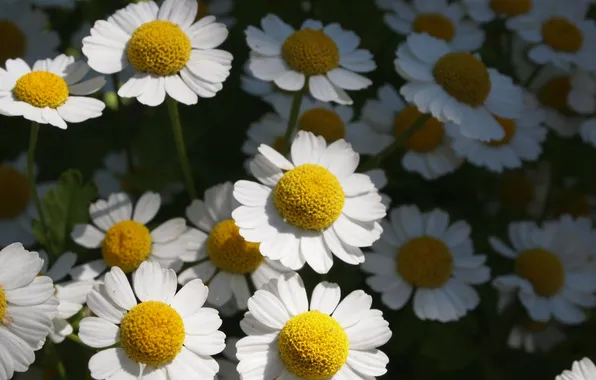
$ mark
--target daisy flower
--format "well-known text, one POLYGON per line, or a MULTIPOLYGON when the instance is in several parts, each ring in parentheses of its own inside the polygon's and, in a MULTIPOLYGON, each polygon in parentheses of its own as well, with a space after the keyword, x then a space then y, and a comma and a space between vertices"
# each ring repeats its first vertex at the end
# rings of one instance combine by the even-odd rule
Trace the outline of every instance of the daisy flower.
MULTIPOLYGON (((407 104, 391 85, 385 84, 378 89, 377 99, 368 100, 363 107, 362 114, 363 125, 369 129, 352 142, 355 150, 365 154, 376 155, 387 147, 397 138, 407 131, 421 115, 416 106, 407 104)), ((443 123, 433 117, 426 122, 424 126, 403 143, 403 147, 406 151, 401 160, 403 167, 408 171, 418 173, 428 180, 435 179, 454 171, 463 163, 463 159, 457 156, 451 147, 451 141, 445 130, 443 123)))
POLYGON ((54 31, 46 31, 46 26, 48 22, 48 18, 43 11, 38 9, 32 10, 28 1, 16 1, 8 4, 0 3, 0 24, 2 31, 3 38, 0 42, 0 66, 4 65, 8 59, 23 58, 27 63, 32 63, 37 60, 56 55, 60 41, 58 33, 54 31))
MULTIPOLYGON (((15 240, 20 241, 24 246, 29 246, 35 243, 35 238, 33 234, 32 221, 38 218, 38 214, 33 201, 30 196, 29 185, 27 174, 27 153, 23 152, 12 161, 5 162, 0 164, 0 246, 7 246, 15 240)), ((39 196, 43 198, 47 192, 55 185, 55 182, 51 182, 40 184, 36 182, 39 196)), ((37 176, 37 169, 35 165, 34 170, 37 176)))
POLYGON ((531 218, 539 218, 545 207, 549 191, 551 187, 551 171, 550 166, 545 162, 539 164, 537 168, 533 169, 527 168, 503 172, 496 195, 498 200, 492 208, 495 214, 500 206, 506 206, 510 209, 517 212, 526 212, 531 218))
POLYGON ((475 21, 485 23, 489 22, 498 17, 506 18, 509 19, 513 17, 529 13, 534 9, 534 5, 538 3, 534 0, 462 0, 462 4, 466 10, 469 17, 475 21))
POLYGON ((179 380, 188 379, 213 379, 220 366, 211 356, 220 353, 224 348, 225 334, 218 330, 222 322, 216 310, 202 307, 210 290, 198 279, 190 282, 176 293, 177 281, 175 270, 162 268, 156 262, 143 262, 132 275, 132 287, 123 271, 115 266, 105 275, 105 284, 96 284, 87 298, 87 305, 96 316, 84 318, 79 324, 79 337, 87 346, 102 349, 89 360, 90 377, 99 380, 134 380, 144 378, 179 380))
POLYGON ((248 306, 249 310, 240 323, 241 328, 248 336, 239 340, 237 344, 238 371, 241 378, 259 380, 278 379, 327 379, 331 380, 348 379, 359 380, 374 379, 385 374, 389 358, 377 348, 387 342, 392 334, 380 310, 371 309, 372 298, 360 289, 352 292, 340 302, 341 290, 337 284, 322 282, 315 287, 309 301, 303 282, 299 275, 293 272, 273 280, 251 297, 248 306))
POLYGON ((227 337, 226 342, 226 348, 222 351, 223 359, 216 359, 219 365, 219 371, 216 376, 215 380, 240 380, 239 374, 236 368, 238 364, 238 360, 236 357, 236 345, 239 339, 234 337, 227 337))
POLYGON ((355 265, 365 261, 360 247, 370 247, 381 235, 382 229, 378 221, 385 216, 386 210, 374 185, 366 174, 355 173, 360 157, 343 139, 327 145, 322 137, 300 130, 291 145, 291 162, 268 145, 260 145, 258 154, 250 165, 252 173, 261 183, 243 180, 236 182, 234 186, 234 196, 241 205, 232 212, 232 216, 240 231, 240 235, 249 242, 261 243, 260 250, 263 255, 273 260, 280 260, 281 264, 293 270, 300 269, 306 262, 318 273, 327 273, 333 264, 333 254, 346 263, 355 265))
POLYGON ((564 70, 568 70, 574 65, 586 70, 596 70, 596 51, 593 47, 596 43, 596 21, 587 18, 588 4, 581 0, 571 0, 566 2, 552 1, 542 7, 537 7, 535 11, 520 16, 511 25, 512 29, 523 39, 533 45, 528 52, 529 59, 540 65, 549 63, 564 70))
MULTIPOLYGON (((113 153, 109 153, 103 158, 104 168, 96 170, 93 177, 98 187, 98 192, 101 197, 106 198, 113 193, 125 191, 131 193, 134 189, 130 182, 126 177, 130 175, 128 172, 126 153, 123 151, 113 153)), ((161 200, 163 204, 170 204, 178 194, 184 190, 184 184, 179 181, 166 184, 160 192, 161 200)), ((145 170, 136 156, 132 156, 133 162, 136 172, 144 172, 145 170)))
POLYGON ((523 110, 522 89, 515 86, 510 78, 487 66, 478 58, 470 53, 453 51, 445 41, 434 38, 426 34, 410 34, 406 41, 398 47, 395 68, 408 82, 400 90, 406 101, 411 102, 423 113, 429 113, 441 122, 453 122, 459 125, 464 136, 485 141, 502 139, 504 135, 503 129, 492 115, 510 119, 518 118, 523 110))
POLYGON ((196 17, 196 21, 198 21, 202 18, 209 15, 215 16, 221 23, 225 25, 229 28, 235 24, 236 20, 232 17, 229 16, 233 8, 233 0, 196 0, 198 4, 198 9, 196 17))
POLYGON ((197 0, 166 0, 160 8, 152 1, 130 4, 105 20, 98 20, 91 30, 91 35, 83 39, 83 53, 87 56, 89 64, 94 70, 106 74, 113 74, 121 71, 130 65, 136 73, 118 91, 118 95, 124 98, 135 98, 144 105, 156 106, 164 102, 166 93, 175 100, 187 105, 196 104, 199 96, 205 98, 215 96, 217 92, 223 88, 222 84, 228 76, 231 67, 232 55, 226 51, 215 49, 227 38, 228 32, 223 24, 215 22, 215 16, 205 16, 195 23, 198 7, 197 0))
POLYGON ((146 192, 140 198, 133 209, 132 202, 126 193, 113 193, 107 200, 99 200, 89 206, 90 217, 94 224, 76 224, 71 234, 71 238, 79 245, 89 249, 95 249, 101 247, 102 259, 89 262, 73 269, 72 277, 77 280, 85 280, 97 277, 109 267, 118 267, 126 273, 130 273, 138 268, 141 263, 147 260, 157 262, 166 267, 181 269, 182 261, 178 258, 188 248, 185 240, 181 238, 187 229, 184 218, 173 218, 161 224, 151 231, 146 225, 152 221, 157 214, 161 205, 161 198, 158 193, 146 192))
POLYGON ((373 290, 380 292, 382 302, 393 311, 403 308, 414 292, 413 309, 419 319, 446 322, 458 320, 477 307, 480 299, 476 291, 471 285, 485 284, 490 278, 490 269, 485 266, 486 256, 475 254, 470 236, 470 227, 465 221, 457 221, 449 226, 449 214, 439 209, 423 213, 415 206, 403 206, 391 211, 389 220, 383 220, 383 236, 373 247, 373 252, 366 255, 366 260, 362 265, 363 271, 373 274, 365 281, 373 290))
POLYGON ((105 105, 102 101, 87 96, 101 89, 105 84, 105 79, 100 76, 81 82, 83 78, 89 71, 89 67, 86 63, 65 55, 60 55, 55 58, 36 61, 32 70, 26 62, 18 58, 14 60, 10 59, 6 61, 6 69, 0 68, 0 113, 9 116, 22 116, 26 119, 42 124, 49 124, 62 129, 68 128, 66 122, 73 123, 78 123, 101 116, 105 105))
POLYGON ((585 320, 585 314, 579 307, 596 307, 596 297, 592 294, 596 289, 596 283, 593 266, 588 265, 590 255, 583 242, 574 234, 568 234, 568 229, 562 221, 546 223, 541 229, 534 222, 516 222, 509 225, 508 233, 512 248, 496 237, 488 239, 492 248, 504 257, 514 260, 514 273, 499 276, 493 280, 493 284, 503 297, 513 298, 517 296, 533 321, 546 322, 552 318, 557 321, 566 324, 577 324, 585 320))
POLYGON ((578 361, 574 361, 571 370, 566 370, 560 375, 555 378, 555 380, 593 380, 596 376, 596 367, 590 359, 586 357, 578 361))
POLYGON ((232 212, 238 205, 233 195, 234 187, 230 181, 207 189, 204 196, 204 201, 194 200, 186 210, 187 217, 199 230, 190 243, 194 251, 194 256, 191 261, 199 261, 199 263, 186 269, 179 275, 178 280, 180 284, 185 284, 194 279, 199 278, 209 285, 210 290, 207 302, 218 308, 234 299, 234 311, 246 309, 248 299, 251 295, 251 288, 247 282, 248 275, 254 288, 259 289, 272 278, 276 278, 288 270, 278 263, 264 257, 259 250, 259 244, 248 242, 240 235, 239 230, 232 218, 232 212))
POLYGON ((372 81, 358 73, 372 72, 376 67, 370 51, 357 49, 360 39, 355 33, 343 30, 336 22, 324 27, 321 22, 309 19, 304 22, 300 30, 296 31, 273 14, 269 14, 261 20, 262 30, 252 26, 248 27, 245 32, 248 44, 251 49, 250 70, 256 78, 267 81, 273 81, 276 86, 286 91, 299 91, 306 86, 309 92, 315 99, 325 102, 333 101, 341 104, 352 105, 352 100, 345 90, 361 90, 371 85, 372 81))
POLYGON ((557 327, 551 323, 547 324, 538 322, 532 322, 521 325, 515 325, 511 330, 508 336, 507 341, 508 346, 513 349, 523 349, 526 353, 545 352, 550 350, 554 347, 565 340, 565 334, 557 327))
POLYGON ((38 276, 44 262, 36 252, 30 252, 24 249, 21 243, 13 243, 0 251, 0 353, 0 379, 10 379, 17 372, 25 372, 35 359, 34 351, 41 349, 52 326, 52 319, 57 315, 58 299, 53 296, 54 290, 51 279, 46 276, 38 276))
POLYGON ((384 15, 384 21, 394 32, 405 36, 413 33, 426 33, 435 38, 446 41, 454 51, 475 51, 481 47, 485 38, 484 32, 473 21, 463 20, 465 13, 460 3, 450 3, 446 0, 414 0, 411 5, 403 0, 397 0, 392 2, 390 11, 384 15))
POLYGON ((269 81, 265 81, 255 78, 250 70, 249 61, 246 61, 243 67, 243 72, 240 77, 241 85, 241 89, 248 94, 254 96, 259 97, 263 99, 268 95, 275 93, 278 89, 273 83, 269 81))
POLYGON ((73 328, 67 320, 77 314, 83 307, 86 301, 86 296, 91 290, 95 282, 94 280, 80 281, 62 281, 69 276, 77 258, 75 254, 71 252, 67 252, 59 256, 50 269, 48 255, 44 252, 40 252, 43 263, 40 273, 47 276, 53 281, 55 290, 55 296, 59 299, 58 313, 52 321, 52 328, 48 335, 53 343, 61 343, 65 338, 73 332, 73 328))

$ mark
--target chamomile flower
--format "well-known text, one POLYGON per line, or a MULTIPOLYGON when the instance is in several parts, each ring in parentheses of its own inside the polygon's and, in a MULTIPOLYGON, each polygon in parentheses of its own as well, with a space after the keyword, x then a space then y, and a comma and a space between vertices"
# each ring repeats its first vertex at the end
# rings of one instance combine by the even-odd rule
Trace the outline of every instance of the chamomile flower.
POLYGON ((198 8, 196 17, 196 21, 198 21, 202 18, 209 15, 215 16, 221 23, 225 25, 229 28, 233 26, 236 20, 232 17, 229 16, 233 8, 233 0, 196 0, 198 4, 198 8))
POLYGON ((49 334, 50 339, 55 343, 61 343, 69 334, 73 333, 73 328, 67 320, 77 314, 82 308, 86 301, 86 296, 91 290, 95 282, 94 280, 78 281, 63 281, 69 276, 77 258, 75 254, 71 252, 66 252, 60 255, 50 268, 49 265, 49 256, 44 252, 39 253, 43 261, 43 265, 40 273, 47 276, 53 281, 55 290, 55 296, 59 299, 58 313, 52 321, 52 329, 49 334))
POLYGON ((52 326, 52 319, 57 315, 58 299, 53 296, 54 290, 51 279, 46 276, 38 276, 44 262, 36 252, 30 252, 24 249, 21 243, 12 243, 0 251, 0 378, 9 379, 17 372, 25 372, 35 359, 34 351, 41 349, 52 326))
POLYGON ((590 256, 585 244, 576 234, 568 234, 567 225, 560 221, 543 224, 542 228, 531 222, 516 222, 510 224, 508 233, 512 248, 496 237, 491 237, 489 241, 493 249, 505 257, 514 260, 514 273, 499 276, 493 280, 493 284, 503 297, 517 297, 533 321, 546 322, 551 319, 567 324, 579 324, 586 318, 580 307, 596 307, 596 298, 593 294, 596 289, 596 283, 593 266, 588 265, 590 256))
POLYGON ((309 132, 299 131, 291 146, 291 162, 268 145, 261 145, 257 156, 250 162, 251 171, 260 183, 242 180, 234 184, 234 197, 242 204, 232 212, 232 216, 240 231, 240 235, 249 242, 260 243, 260 252, 271 260, 279 260, 285 266, 293 270, 300 269, 306 262, 318 273, 327 273, 333 264, 333 254, 346 263, 354 265, 363 262, 364 256, 359 247, 369 247, 380 237, 382 230, 378 222, 386 213, 377 190, 367 175, 355 172, 360 157, 343 138, 327 146, 324 139, 309 132))
MULTIPOLYGON (((377 93, 377 99, 368 100, 365 104, 362 113, 363 126, 368 127, 368 131, 353 139, 353 145, 356 151, 366 154, 374 155, 379 153, 408 130, 421 114, 415 105, 409 105, 402 99, 391 85, 386 84, 380 87, 377 93)), ((454 171, 463 163, 463 159, 457 156, 451 147, 451 140, 445 132, 444 124, 433 117, 425 123, 423 127, 402 144, 406 151, 402 158, 402 166, 409 171, 418 173, 428 180, 435 179, 454 171)))
POLYGON ((38 9, 32 10, 28 1, 16 1, 11 4, 4 4, 0 3, 0 33, 3 37, 0 41, 0 66, 4 66, 8 59, 13 59, 20 58, 31 64, 37 60, 56 55, 56 50, 60 43, 59 35, 54 31, 46 31, 46 27, 48 19, 44 12, 38 9))
POLYGON ((517 349, 523 349, 526 353, 544 352, 548 351, 565 340, 565 335, 558 327, 551 323, 529 322, 522 325, 515 325, 511 330, 507 339, 507 344, 510 348, 517 349))
MULTIPOLYGON (((0 164, 0 246, 7 246, 15 240, 20 241, 24 246, 29 246, 35 243, 32 227, 32 220, 38 218, 38 214, 33 201, 30 195, 28 178, 27 177, 27 153, 23 152, 16 157, 13 161, 4 162, 0 164)), ((38 196, 43 197, 47 191, 55 185, 55 181, 49 183, 37 184, 38 196)), ((34 169, 37 174, 37 168, 34 169)))
POLYGON ((516 16, 524 15, 532 11, 538 2, 534 0, 462 0, 462 4, 466 10, 471 19, 484 23, 494 20, 496 17, 500 17, 509 19, 516 16))
POLYGON ((195 22, 198 9, 197 0, 166 0, 160 8, 152 1, 136 3, 119 10, 106 20, 98 20, 91 30, 91 35, 83 39, 83 53, 87 56, 89 65, 96 71, 106 74, 113 74, 121 71, 130 65, 136 72, 118 91, 118 95, 125 98, 135 98, 144 105, 157 106, 165 100, 166 93, 175 100, 188 105, 197 103, 199 97, 212 97, 223 88, 222 84, 228 76, 231 67, 232 55, 226 51, 215 49, 227 38, 228 32, 223 24, 215 22, 215 16, 206 16, 195 22))
POLYGON ((578 361, 574 361, 571 370, 566 370, 560 375, 555 378, 555 380, 593 380, 596 376, 596 367, 590 359, 586 357, 578 361))
POLYGON ((396 0, 391 5, 391 10, 384 15, 385 22, 392 30, 401 35, 408 35, 412 33, 426 33, 433 37, 446 41, 454 51, 475 51, 481 47, 485 38, 484 33, 473 21, 463 20, 465 13, 460 3, 450 3, 446 0, 415 0, 410 4, 403 0, 396 0))
POLYGON ((346 90, 360 90, 372 85, 371 80, 357 73, 366 73, 374 70, 376 66, 369 51, 357 49, 360 39, 355 33, 343 30, 337 22, 324 27, 321 22, 308 19, 302 25, 300 30, 296 31, 273 14, 269 14, 261 20, 262 30, 252 26, 248 27, 245 32, 248 45, 252 49, 250 59, 250 70, 256 78, 272 82, 281 89, 289 91, 299 91, 306 86, 309 92, 315 99, 325 102, 335 102, 348 105, 353 103, 346 90))
POLYGON ((96 284, 87 298, 87 305, 97 317, 87 317, 80 322, 79 337, 87 346, 102 349, 89 360, 90 377, 99 380, 132 380, 147 378, 179 380, 188 379, 213 379, 220 366, 211 356, 220 353, 224 348, 225 334, 218 330, 222 322, 216 310, 202 307, 210 290, 198 279, 190 282, 176 293, 177 281, 175 270, 162 268, 156 262, 143 262, 133 274, 132 287, 123 271, 115 266, 107 273, 103 284, 96 284))
POLYGON ((238 371, 241 378, 258 380, 281 379, 327 379, 331 380, 348 379, 360 380, 376 378, 385 374, 389 358, 377 348, 387 342, 392 334, 380 310, 371 309, 372 298, 360 289, 352 292, 340 302, 341 290, 337 284, 322 282, 316 286, 309 301, 303 282, 299 275, 292 272, 273 280, 251 297, 248 306, 249 310, 240 323, 241 328, 248 336, 239 340, 237 344, 238 371))
POLYGON ((373 253, 366 254, 366 261, 361 265, 364 271, 373 274, 365 281, 374 290, 381 293, 381 300, 389 308, 395 310, 403 308, 413 294, 413 310, 419 319, 446 322, 458 320, 477 307, 479 300, 477 292, 471 285, 484 284, 490 279, 490 269, 484 265, 487 256, 475 254, 470 236, 470 227, 465 221, 457 221, 449 226, 449 214, 439 209, 423 213, 415 206, 403 206, 391 211, 389 220, 383 221, 383 236, 373 247, 373 253))
POLYGON ((596 77, 594 73, 578 69, 573 71, 570 81, 570 88, 568 96, 568 104, 571 109, 580 114, 587 115, 593 115, 596 111, 596 77))
POLYGON ((236 368, 238 364, 238 360, 236 356, 236 345, 239 339, 234 337, 227 337, 226 342, 226 346, 222 353, 224 357, 223 359, 217 359, 219 366, 219 371, 217 375, 215 380, 240 380, 239 374, 236 368))
POLYGON ((182 263, 178 256, 183 254, 187 247, 187 243, 182 237, 187 229, 185 220, 181 218, 173 218, 161 224, 151 231, 146 225, 152 221, 157 214, 161 205, 161 197, 157 193, 147 192, 140 197, 133 210, 132 202, 126 193, 113 193, 107 200, 99 200, 89 206, 90 217, 94 224, 76 224, 71 234, 71 238, 78 244, 89 249, 101 248, 102 259, 92 261, 74 268, 72 272, 72 277, 77 280, 85 280, 97 277, 109 267, 118 267, 126 273, 134 271, 146 260, 158 262, 165 267, 180 269, 182 263))
POLYGON ((511 210, 517 212, 524 212, 532 218, 539 218, 546 206, 546 202, 551 188, 551 169, 549 164, 545 162, 541 162, 536 169, 526 168, 504 172, 501 178, 496 194, 497 202, 491 202, 490 208, 493 216, 501 206, 505 206, 511 210))
POLYGON ((207 189, 203 200, 194 200, 185 212, 190 222, 200 229, 196 234, 194 239, 190 240, 190 244, 195 253, 191 261, 199 261, 199 263, 186 269, 179 275, 178 280, 180 284, 185 284, 194 279, 199 278, 209 285, 210 290, 207 302, 211 305, 219 308, 233 299, 235 310, 245 310, 251 293, 247 278, 249 276, 254 288, 259 289, 272 278, 276 278, 288 270, 278 263, 264 257, 259 250, 259 244, 248 242, 240 235, 239 230, 232 218, 232 211, 239 205, 233 196, 234 187, 230 181, 207 189))
POLYGON ((528 52, 529 59, 540 65, 551 64, 564 70, 570 70, 574 65, 586 70, 596 70, 596 24, 593 20, 586 18, 589 5, 581 0, 571 0, 566 2, 554 1, 548 2, 544 5, 537 7, 535 11, 520 16, 511 25, 514 31, 522 38, 533 45, 528 52))
POLYGON ((438 121, 445 122, 451 121, 459 125, 464 136, 485 141, 503 139, 504 131, 492 115, 510 119, 519 117, 523 109, 522 96, 522 89, 514 85, 511 79, 488 67, 478 58, 470 53, 453 51, 445 41, 434 38, 426 34, 413 34, 398 48, 395 63, 396 71, 408 81, 399 91, 408 102, 412 102, 423 113, 431 113, 438 121))
POLYGON ((49 124, 65 130, 68 123, 78 123, 101 116, 105 105, 102 101, 87 96, 101 89, 105 84, 105 79, 100 76, 81 82, 83 78, 89 71, 89 67, 86 63, 65 55, 60 55, 55 58, 36 61, 32 70, 26 62, 18 58, 14 60, 10 59, 6 61, 6 69, 0 68, 0 113, 9 116, 21 116, 28 120, 43 124, 49 124))

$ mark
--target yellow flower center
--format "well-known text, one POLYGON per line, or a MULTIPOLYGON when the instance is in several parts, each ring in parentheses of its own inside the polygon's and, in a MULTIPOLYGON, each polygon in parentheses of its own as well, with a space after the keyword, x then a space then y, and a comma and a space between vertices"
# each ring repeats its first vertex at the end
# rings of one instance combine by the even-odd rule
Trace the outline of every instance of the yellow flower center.
POLYGON ((414 286, 425 288, 438 288, 445 284, 452 275, 453 267, 453 257, 448 247, 441 240, 428 236, 423 236, 410 240, 400 247, 397 262, 397 270, 403 277, 407 281, 414 286))
POLYGON ((509 119, 505 119, 495 115, 493 115, 496 120, 502 128, 504 132, 504 137, 499 140, 491 140, 485 143, 488 145, 497 147, 505 145, 509 143, 514 136, 516 132, 516 124, 515 120, 509 119))
POLYGON ((132 35, 129 41, 126 53, 129 61, 136 71, 141 72, 154 74, 160 76, 167 76, 176 74, 185 66, 190 57, 192 48, 190 39, 184 31, 177 25, 169 21, 161 20, 155 20, 146 23, 137 28, 132 35))
POLYGON ((195 19, 195 21, 197 21, 206 16, 209 14, 209 9, 205 2, 206 1, 198 0, 197 0, 198 6, 198 10, 197 15, 195 19))
POLYGON ((426 33, 433 37, 449 42, 454 38, 456 31, 455 26, 451 20, 443 15, 438 13, 429 13, 427 14, 422 14, 416 18, 413 24, 413 30, 417 33, 426 33))
POLYGON ((589 200, 586 195, 570 189, 562 189, 557 191, 553 197, 553 213, 557 216, 568 214, 577 217, 588 217, 591 213, 591 208, 589 200))
POLYGON ((0 323, 1 323, 6 315, 7 310, 7 304, 6 295, 3 289, 2 285, 0 285, 0 323))
POLYGON ((345 128, 344 123, 338 114, 332 110, 320 107, 311 109, 304 112, 298 121, 298 129, 301 130, 311 132, 318 136, 322 136, 329 144, 345 137, 345 128))
POLYGON ((339 49, 335 42, 321 30, 315 30, 306 28, 295 32, 286 39, 282 46, 281 53, 283 58, 286 62, 294 71, 310 76, 325 74, 338 66, 340 58, 339 49))
POLYGON ((219 223, 214 227, 209 236, 207 248, 209 257, 215 266, 220 269, 228 272, 244 274, 252 272, 257 269, 263 261, 263 257, 260 253, 259 244, 245 241, 243 237, 239 235, 239 229, 231 218, 219 223))
POLYGON ((168 305, 159 301, 147 301, 134 306, 124 317, 120 326, 120 338, 122 347, 128 356, 135 362, 156 366, 162 366, 172 361, 181 350, 185 339, 185 330, 184 323, 178 312, 168 305))
POLYGON ((10 21, 6 20, 0 20, 0 36, 3 36, 0 40, 0 66, 3 66, 7 59, 24 58, 27 48, 27 40, 26 36, 20 28, 10 21))
POLYGON ((308 311, 292 317, 284 326, 279 335, 278 344, 281 360, 289 371, 301 379, 314 380, 321 380, 331 378, 341 369, 348 357, 349 341, 346 333, 337 321, 330 316, 319 311, 308 311))
POLYGON ((549 80, 538 92, 538 98, 541 104, 545 106, 556 110, 566 115, 570 115, 574 113, 569 107, 567 102, 569 93, 571 89, 571 81, 569 76, 557 76, 549 80))
POLYGON ((532 285, 535 291, 539 296, 548 297, 555 295, 561 288, 564 284, 565 275, 564 268, 559 258, 554 254, 541 248, 535 248, 521 252, 515 262, 515 273, 529 281, 532 285))
POLYGON ((152 240, 149 230, 142 224, 135 221, 126 220, 128 221, 122 221, 116 224, 109 229, 106 234, 102 246, 102 253, 104 260, 109 267, 117 266, 127 273, 136 270, 141 263, 145 261, 151 252, 152 240))
POLYGON ((491 0, 491 7, 496 13, 505 15, 509 17, 515 16, 526 13, 530 11, 532 6, 532 0, 491 0))
POLYGON ((505 174, 501 183, 499 196, 502 203, 505 204, 515 210, 521 211, 533 200, 534 194, 534 189, 532 184, 526 176, 521 172, 510 172, 505 174))
MULTIPOLYGON (((432 151, 440 145, 444 136, 444 131, 443 124, 435 118, 432 117, 427 120, 422 128, 418 130, 404 142, 403 146, 407 149, 422 153, 432 151)), ((396 115, 394 122, 394 135, 397 139, 408 130, 409 130, 422 114, 416 106, 408 106, 396 115)))
POLYGON ((27 178, 17 170, 11 167, 0 165, 0 220, 13 218, 21 214, 25 209, 29 203, 30 197, 29 186, 27 178))
POLYGON ((17 81, 13 90, 15 97, 19 100, 27 103, 35 107, 42 108, 48 107, 55 109, 62 105, 68 98, 69 93, 68 86, 63 78, 53 73, 44 71, 34 71, 20 77, 17 81))
POLYGON ((546 21, 542 26, 542 35, 544 42, 555 50, 570 53, 574 53, 580 50, 583 44, 584 37, 582 31, 574 24, 565 18, 561 17, 553 17, 546 21))
POLYGON ((345 195, 340 183, 336 177, 324 167, 314 164, 303 164, 285 173, 275 187, 273 197, 275 205, 286 222, 299 228, 310 230, 323 230, 332 225, 342 212, 345 199, 345 195))
POLYGON ((446 92, 460 102, 473 107, 477 107, 483 104, 488 97, 491 89, 491 84, 489 74, 486 65, 470 53, 463 52, 447 53, 437 61, 433 70, 433 74, 436 81, 446 92))

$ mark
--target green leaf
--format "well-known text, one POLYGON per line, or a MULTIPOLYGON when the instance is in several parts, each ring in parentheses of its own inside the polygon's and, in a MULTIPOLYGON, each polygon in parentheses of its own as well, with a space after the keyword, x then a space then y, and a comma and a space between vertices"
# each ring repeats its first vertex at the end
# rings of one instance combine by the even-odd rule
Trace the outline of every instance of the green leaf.
POLYGON ((427 332, 427 338, 421 349, 421 354, 425 355, 437 360, 439 369, 446 371, 451 371, 465 368, 475 360, 477 356, 477 348, 470 336, 462 332, 462 329, 458 326, 447 324, 433 323, 429 328, 427 332))

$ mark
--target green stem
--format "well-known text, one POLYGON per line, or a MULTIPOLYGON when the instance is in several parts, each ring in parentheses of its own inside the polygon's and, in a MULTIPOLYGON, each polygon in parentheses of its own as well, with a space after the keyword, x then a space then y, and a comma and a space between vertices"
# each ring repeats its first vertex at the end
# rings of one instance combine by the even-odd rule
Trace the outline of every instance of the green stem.
POLYGON ((168 109, 174 136, 180 163, 182 169, 186 184, 187 191, 191 200, 197 199, 197 195, 190 165, 187 156, 181 124, 177 101, 169 96, 167 102, 168 109))
POLYGON ((56 346, 50 341, 49 340, 48 345, 50 349, 51 356, 53 356, 53 360, 55 365, 56 371, 56 372, 61 380, 68 380, 68 377, 66 369, 64 365, 64 363, 60 355, 56 346))
POLYGON ((35 178, 34 161, 40 126, 38 122, 32 122, 30 136, 28 155, 27 168, 30 190, 37 211, 41 222, 41 226, 45 242, 46 248, 50 254, 54 254, 52 243, 50 237, 47 221, 37 189, 35 178))
POLYGON ((281 154, 285 156, 289 153, 291 145, 291 140, 300 112, 302 101, 307 85, 305 84, 304 88, 296 92, 293 97, 290 113, 289 115, 287 127, 285 132, 281 150, 281 154))
POLYGON ((432 116, 429 114, 421 114, 418 118, 406 131, 394 140, 391 144, 378 154, 367 161, 362 167, 361 171, 367 171, 378 167, 383 161, 385 159, 393 153, 398 147, 402 145, 418 131, 422 129, 426 123, 432 116))
MULTIPOLYGON (((129 120, 125 120, 125 125, 121 126, 118 129, 119 133, 117 137, 118 137, 119 141, 117 141, 123 148, 125 153, 126 161, 127 166, 129 174, 133 174, 135 170, 134 165, 133 158, 130 146, 130 129, 134 123, 129 123, 129 120)), ((120 114, 122 112, 123 108, 122 98, 116 95, 116 111, 120 114)), ((119 87, 119 79, 117 74, 112 74, 111 77, 114 87, 116 94, 117 94, 119 87)), ((123 115, 127 116, 126 111, 123 115)))
POLYGON ((534 69, 530 75, 526 80, 523 85, 525 88, 529 88, 532 83, 541 72, 544 67, 545 66, 537 65, 534 69))
POLYGON ((79 344, 84 345, 84 344, 78 336, 73 333, 70 334, 65 337, 72 341, 79 344))

